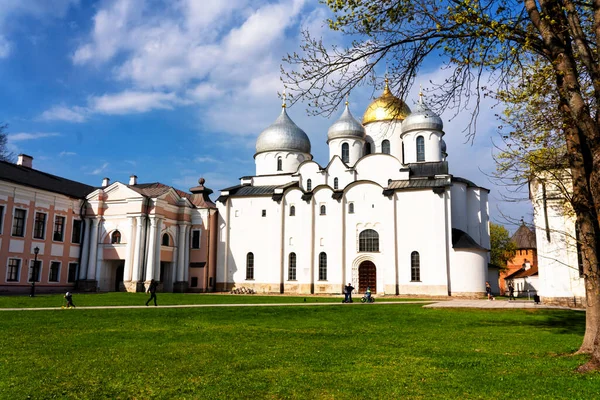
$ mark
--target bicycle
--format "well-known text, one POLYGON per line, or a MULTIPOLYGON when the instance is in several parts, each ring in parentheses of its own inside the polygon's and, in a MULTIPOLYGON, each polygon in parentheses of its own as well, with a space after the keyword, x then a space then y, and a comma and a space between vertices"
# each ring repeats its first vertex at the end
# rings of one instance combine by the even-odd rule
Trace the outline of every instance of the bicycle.
POLYGON ((364 303, 368 302, 369 303, 374 303, 375 301, 374 297, 372 296, 368 297, 368 299, 366 295, 365 295, 361 298, 361 302, 364 303))

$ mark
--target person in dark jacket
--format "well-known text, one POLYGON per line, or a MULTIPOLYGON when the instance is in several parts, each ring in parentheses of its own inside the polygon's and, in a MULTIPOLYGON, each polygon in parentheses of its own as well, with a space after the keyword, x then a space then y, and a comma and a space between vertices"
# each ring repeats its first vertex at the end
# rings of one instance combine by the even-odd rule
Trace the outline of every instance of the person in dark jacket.
POLYGON ((352 297, 352 292, 355 288, 349 282, 347 286, 345 286, 345 298, 344 302, 347 303, 351 303, 353 302, 352 297))
POLYGON ((154 305, 157 306, 156 291, 158 284, 153 278, 147 290, 147 293, 150 293, 151 297, 147 300, 146 305, 147 307, 148 305, 153 298, 154 300, 154 305))

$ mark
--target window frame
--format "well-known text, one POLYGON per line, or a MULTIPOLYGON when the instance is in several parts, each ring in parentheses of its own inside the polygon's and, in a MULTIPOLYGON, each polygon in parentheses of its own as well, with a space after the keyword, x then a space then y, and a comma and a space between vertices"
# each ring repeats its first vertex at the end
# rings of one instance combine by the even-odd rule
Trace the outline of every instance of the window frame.
POLYGON ((308 178, 310 179, 307 179, 306 184, 306 190, 310 192, 311 190, 312 192, 312 179, 308 178))
POLYGON ((319 281, 327 281, 327 254, 324 252, 320 252, 319 255, 319 281))
POLYGON ((170 239, 169 235, 168 233, 164 233, 161 237, 161 246, 169 247, 171 242, 170 239), (165 237, 166 239, 167 244, 165 244, 165 237))
POLYGON ((334 179, 334 190, 338 190, 339 188, 339 180, 336 176, 334 179))
POLYGON ((122 237, 121 232, 117 229, 116 229, 111 233, 110 238, 110 244, 114 245, 117 244, 121 244, 122 237))
POLYGON ((33 282, 31 279, 33 275, 34 265, 35 262, 39 263, 38 264, 38 268, 37 272, 38 272, 37 276, 37 280, 35 280, 36 283, 41 282, 41 278, 43 270, 43 261, 39 259, 36 261, 35 259, 31 259, 29 262, 28 278, 28 282, 33 282))
POLYGON ((320 207, 320 211, 319 215, 323 216, 326 215, 327 215, 326 209, 326 205, 325 204, 321 204, 320 207))
POLYGON ((355 209, 354 202, 349 202, 348 205, 348 214, 353 214, 355 213, 355 209))
POLYGON ((0 204, 0 235, 4 234, 3 233, 4 217, 6 207, 4 204, 0 204))
POLYGON ((46 233, 46 229, 48 213, 39 211, 34 211, 34 215, 33 236, 32 234, 33 239, 36 239, 45 240, 46 233), (42 231, 40 236, 35 236, 37 235, 39 226, 38 225, 38 215, 42 215, 44 217, 43 221, 43 225, 41 227, 42 231))
POLYGON ((341 148, 341 158, 344 163, 349 163, 349 145, 347 142, 343 142, 341 148))
POLYGON ((13 210, 13 223, 11 229, 11 236, 24 238, 26 235, 27 220, 28 210, 23 208, 15 207, 13 210), (21 210, 24 214, 21 226, 15 223, 22 218, 17 218, 17 212, 21 210), (14 232, 19 227, 21 232, 20 234, 14 232))
POLYGON ((62 264, 62 262, 54 260, 52 260, 49 265, 48 280, 49 283, 59 283, 60 281, 60 275, 62 264), (53 276, 53 266, 55 266, 58 265, 56 272, 56 276, 53 276))
POLYGON ((20 282, 22 259, 20 258, 13 257, 9 257, 7 260, 6 276, 5 277, 6 282, 11 282, 16 283, 20 282), (11 279, 12 274, 11 273, 12 268, 16 267, 12 264, 11 266, 11 261, 17 261, 16 270, 15 279, 11 279))
POLYGON ((382 142, 382 154, 391 154, 391 145, 389 140, 388 139, 384 139, 382 142))
POLYGON ((377 231, 373 229, 363 229, 359 234, 359 252, 377 253, 380 252, 379 239, 379 235, 377 231))
POLYGON ((295 216, 296 214, 296 210, 295 205, 291 205, 289 211, 289 216, 295 216))
POLYGON ((279 171, 283 171, 283 166, 282 157, 280 156, 278 157, 277 158, 277 169, 278 173, 279 171))
POLYGON ((421 135, 416 138, 416 161, 419 162, 425 162, 425 141, 424 137, 421 135))
POLYGON ((190 248, 193 249, 200 249, 201 247, 201 229, 193 229, 191 233, 190 244, 190 248), (196 243, 195 235, 197 232, 197 241, 196 243))
POLYGON ((55 215, 54 222, 54 226, 52 238, 54 242, 64 242, 65 231, 66 221, 66 217, 61 215, 55 215), (60 233, 60 239, 57 239, 57 234, 60 233), (62 218, 62 224, 58 224, 58 221, 61 220, 62 218), (57 230, 58 227, 61 227, 60 231, 57 230))
POLYGON ((246 258, 246 279, 244 280, 254 280, 254 256, 253 252, 248 252, 246 258))
POLYGON ((420 265, 420 256, 419 252, 415 251, 411 252, 411 282, 421 282, 420 265))
POLYGON ((288 280, 291 281, 296 281, 297 279, 297 257, 295 252, 291 252, 288 257, 288 280))
POLYGON ((70 262, 68 263, 67 278, 67 283, 73 283, 77 281, 77 277, 79 264, 78 262, 70 262), (75 279, 71 280, 71 269, 73 265, 75 266, 74 269, 74 278, 75 279))
POLYGON ((262 209, 261 212, 261 217, 263 217, 263 218, 267 216, 267 211, 266 209, 262 209))
POLYGON ((81 244, 81 241, 83 229, 83 220, 79 219, 73 219, 72 226, 71 244, 81 244), (77 241, 74 241, 75 235, 78 230, 77 241), (75 227, 75 226, 78 221, 78 226, 77 231, 75 227))

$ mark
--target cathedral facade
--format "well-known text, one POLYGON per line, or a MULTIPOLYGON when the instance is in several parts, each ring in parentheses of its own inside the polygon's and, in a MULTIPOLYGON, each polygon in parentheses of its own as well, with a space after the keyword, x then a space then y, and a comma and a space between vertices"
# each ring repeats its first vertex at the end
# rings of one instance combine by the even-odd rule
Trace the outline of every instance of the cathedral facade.
POLYGON ((369 287, 373 293, 398 295, 475 296, 485 292, 490 244, 489 229, 488 190, 449 173, 442 119, 429 109, 421 98, 414 111, 391 93, 387 81, 383 94, 369 105, 360 123, 352 116, 347 103, 344 112, 322 137, 329 147, 329 162, 324 167, 313 161, 310 141, 306 133, 291 120, 284 105, 277 120, 259 135, 256 142, 255 175, 242 177, 239 185, 223 189, 216 202, 218 211, 217 291, 243 287, 254 289, 258 293, 339 294, 348 282, 362 293, 369 287))

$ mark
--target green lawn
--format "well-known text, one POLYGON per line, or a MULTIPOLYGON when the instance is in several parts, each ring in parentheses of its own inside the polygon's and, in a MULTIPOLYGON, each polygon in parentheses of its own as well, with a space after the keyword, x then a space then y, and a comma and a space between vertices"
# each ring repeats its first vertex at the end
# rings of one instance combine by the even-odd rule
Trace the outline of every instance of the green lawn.
POLYGON ((30 312, 0 311, 0 399, 40 398, 125 399, 173 398, 242 399, 246 398, 269 399, 432 399, 591 399, 600 398, 600 374, 581 375, 573 371, 586 357, 569 355, 581 344, 586 314, 575 311, 549 310, 506 310, 424 309, 419 305, 408 304, 388 305, 341 305, 330 307, 155 308, 46 311, 30 312))
MULTIPOLYGON (((305 302, 309 303, 322 302, 341 302, 344 296, 289 296, 273 295, 269 296, 253 295, 207 294, 191 294, 157 293, 158 305, 210 304, 251 304, 274 303, 296 303, 305 302)), ((73 301, 76 306, 105 306, 144 305, 148 298, 149 294, 139 293, 112 292, 108 293, 90 293, 74 294, 73 301)), ((32 298, 25 295, 11 295, 0 296, 0 308, 26 308, 49 307, 59 307, 65 303, 62 293, 52 295, 37 295, 32 298)), ((376 297, 381 301, 406 301, 415 299, 393 297, 376 297)), ((353 300, 359 302, 362 295, 355 295, 353 300)))

